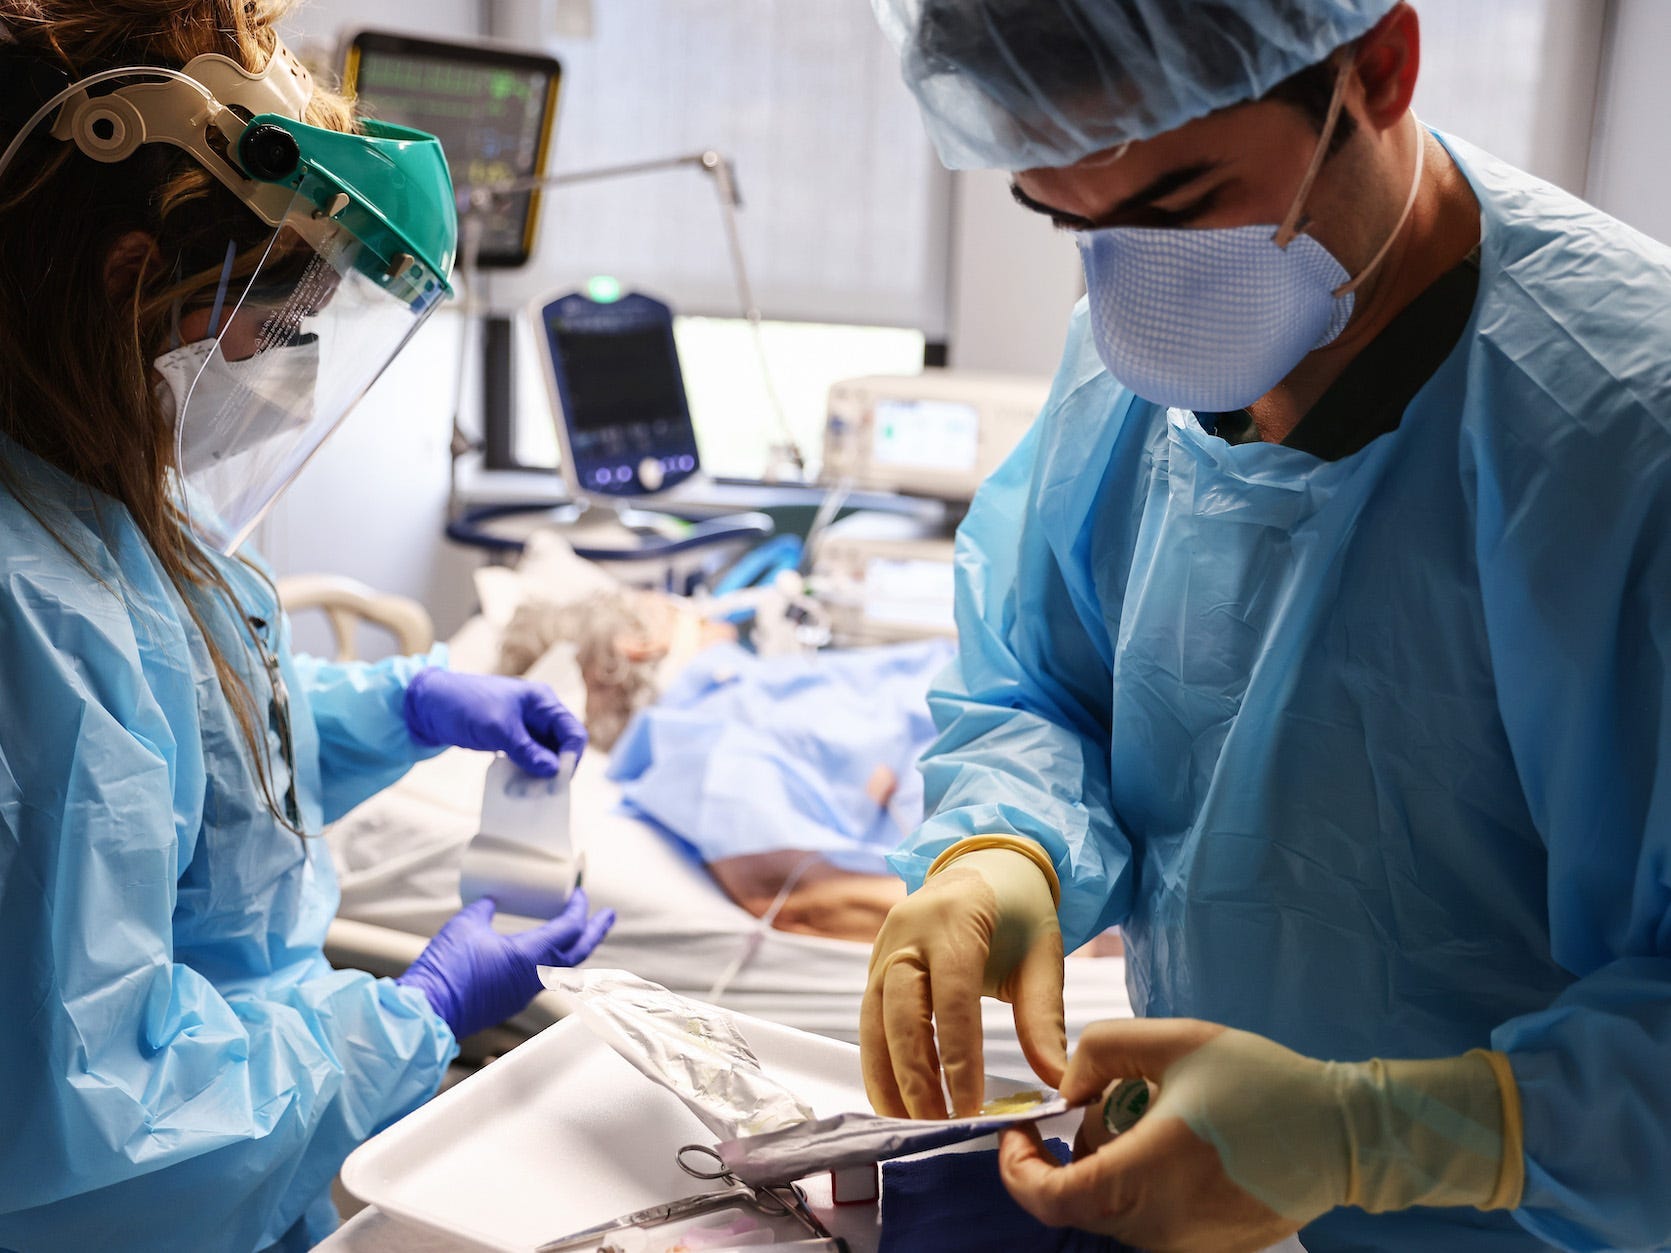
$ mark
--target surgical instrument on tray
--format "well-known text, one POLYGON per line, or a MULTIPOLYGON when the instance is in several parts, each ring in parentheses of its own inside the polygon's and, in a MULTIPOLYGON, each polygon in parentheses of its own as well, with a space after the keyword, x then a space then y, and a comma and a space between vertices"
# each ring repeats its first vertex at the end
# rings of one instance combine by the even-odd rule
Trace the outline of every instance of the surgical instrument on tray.
POLYGON ((660 1226, 739 1206, 749 1207, 767 1218, 791 1217, 816 1238, 831 1238, 831 1233, 812 1212, 799 1189, 793 1185, 756 1188, 742 1182, 724 1168, 715 1149, 705 1145, 683 1145, 676 1158, 681 1169, 698 1179, 725 1183, 723 1188, 642 1209, 540 1245, 536 1253, 553 1253, 599 1247, 606 1236, 618 1231, 660 1226), (708 1156, 719 1167, 713 1171, 693 1166, 684 1159, 688 1152, 708 1156))

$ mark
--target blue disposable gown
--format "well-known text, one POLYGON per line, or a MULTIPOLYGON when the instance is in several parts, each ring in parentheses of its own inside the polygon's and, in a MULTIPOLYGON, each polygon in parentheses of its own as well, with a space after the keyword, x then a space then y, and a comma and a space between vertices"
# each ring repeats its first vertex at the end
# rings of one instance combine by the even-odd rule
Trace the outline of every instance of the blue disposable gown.
POLYGON ((980 494, 958 537, 960 653, 931 698, 943 733, 924 763, 930 820, 893 860, 913 888, 939 850, 969 833, 1007 831, 1039 840, 1064 882, 1061 916, 1069 948, 1113 923, 1125 926, 1132 1004, 1144 1016, 1192 1016, 1255 1031, 1319 1058, 1441 1057, 1484 1046, 1507 1051, 1524 1104, 1526 1187, 1515 1214, 1425 1210, 1379 1217, 1339 1209, 1302 1233, 1310 1251, 1660 1248, 1671 1234, 1671 253, 1582 203, 1465 145, 1446 140, 1480 200, 1483 232, 1479 292, 1466 332, 1391 432, 1337 463, 1269 443, 1232 446, 1206 433, 1194 415, 1163 411, 1123 390, 1101 368, 1080 309, 1050 401, 1030 437, 980 494))
MULTIPOLYGON (((0 439, 4 470, 28 489, 38 520, 5 490, 0 500, 0 953, 0 1249, 238 1250, 308 1247, 336 1224, 327 1187, 354 1145, 432 1095, 456 1045, 420 993, 360 973, 332 971, 320 950, 339 898, 327 846, 282 829, 267 809, 204 644, 158 562, 124 511, 0 439), (89 564, 86 570, 43 528, 44 521, 89 564)), ((270 622, 291 696, 297 793, 305 826, 312 831, 399 776, 421 754, 399 712, 406 682, 422 659, 344 666, 291 657, 269 587, 240 563, 223 563, 246 612, 270 622)), ((261 725, 268 725, 268 680, 223 602, 204 600, 209 628, 256 695, 261 725)), ((282 799, 289 771, 271 733, 275 791, 282 799)))

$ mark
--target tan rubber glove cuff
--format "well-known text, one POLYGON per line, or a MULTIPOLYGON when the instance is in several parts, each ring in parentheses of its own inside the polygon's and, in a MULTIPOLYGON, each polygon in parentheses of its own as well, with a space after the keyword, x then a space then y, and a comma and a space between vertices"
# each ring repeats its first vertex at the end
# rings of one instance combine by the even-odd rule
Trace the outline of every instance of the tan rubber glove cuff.
POLYGON ((1490 1065, 1498 1085, 1502 1111, 1503 1159, 1497 1185, 1491 1196, 1481 1208, 1487 1210, 1511 1210, 1519 1208, 1524 1190, 1524 1133, 1523 1114, 1517 1085, 1507 1055, 1496 1051, 1476 1050, 1468 1056, 1479 1055, 1490 1065))
POLYGON ((925 875, 925 881, 965 854, 994 849, 1005 849, 1017 852, 1032 860, 1040 869, 1048 884, 1054 908, 1060 909, 1061 890, 1059 877, 1046 851, 1035 841, 1014 835, 993 833, 965 838, 943 850, 931 864, 925 875))
POLYGON ((1420 1205, 1511 1209, 1519 1206, 1524 1180, 1522 1120, 1518 1092, 1505 1055, 1475 1049, 1458 1057, 1415 1061, 1370 1061, 1346 1068, 1355 1073, 1341 1090, 1352 1157, 1347 1203, 1380 1213, 1420 1205))
POLYGON ((1216 1150, 1228 1179, 1279 1214, 1302 1225, 1342 1204, 1379 1214, 1422 1205, 1506 1209, 1519 1206, 1524 1180, 1522 1119, 1517 1088, 1505 1057, 1479 1050, 1451 1058, 1411 1061, 1326 1062, 1301 1056, 1263 1037, 1228 1029, 1168 1066, 1148 1117, 1176 1115, 1216 1150))

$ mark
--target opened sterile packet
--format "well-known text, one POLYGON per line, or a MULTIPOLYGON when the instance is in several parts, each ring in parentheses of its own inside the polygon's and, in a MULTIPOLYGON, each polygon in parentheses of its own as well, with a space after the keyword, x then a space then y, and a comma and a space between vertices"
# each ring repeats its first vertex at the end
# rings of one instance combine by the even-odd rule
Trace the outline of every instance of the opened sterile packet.
POLYGON ((984 1137, 1014 1126, 1040 1121, 1066 1113, 1070 1107, 1061 1097, 1034 1091, 1001 1099, 1002 1111, 948 1120, 901 1119, 866 1113, 850 1113, 809 1121, 773 1132, 737 1138, 719 1143, 715 1148, 727 1170, 745 1183, 763 1187, 790 1182, 820 1171, 860 1166, 930 1151, 984 1137))
POLYGON ((622 971, 540 967, 541 979, 566 1002, 565 1008, 644 1075, 677 1095, 722 1142, 715 1147, 725 1167, 746 1183, 761 1186, 786 1183, 820 1171, 879 1162, 981 1138, 1011 1126, 1050 1118, 1068 1111, 1067 1102, 1052 1094, 1025 1091, 990 1102, 987 1111, 976 1117, 934 1121, 891 1118, 858 1111, 821 1119, 795 1093, 767 1074, 728 1013, 622 971))
POLYGON ((676 1095, 721 1140, 758 1134, 801 1124, 813 1117, 813 1110, 785 1086, 765 1073, 759 1060, 725 1010, 677 995, 661 986, 620 970, 540 967, 544 986, 558 993, 567 1010, 645 1076, 676 1095))

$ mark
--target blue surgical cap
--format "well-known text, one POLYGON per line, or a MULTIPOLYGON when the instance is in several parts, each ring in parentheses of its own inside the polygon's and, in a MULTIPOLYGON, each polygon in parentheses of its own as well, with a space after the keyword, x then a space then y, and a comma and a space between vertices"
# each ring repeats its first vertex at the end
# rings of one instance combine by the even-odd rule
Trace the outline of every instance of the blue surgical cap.
POLYGON ((1361 36, 1394 7, 1398 0, 871 0, 884 31, 900 55, 904 79, 916 95, 940 159, 950 168, 1022 169, 1069 165, 1093 153, 1164 133, 1221 108, 1257 99, 1291 75, 1325 60, 1334 50, 1361 36))

